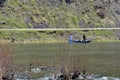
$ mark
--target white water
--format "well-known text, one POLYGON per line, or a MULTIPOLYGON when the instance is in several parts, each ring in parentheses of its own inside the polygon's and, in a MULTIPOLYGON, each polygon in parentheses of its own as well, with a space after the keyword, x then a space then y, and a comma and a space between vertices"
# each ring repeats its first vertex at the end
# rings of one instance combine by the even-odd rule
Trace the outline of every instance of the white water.
MULTIPOLYGON (((15 80, 58 80, 58 79, 56 79, 54 78, 54 75, 50 75, 45 77, 42 77, 42 78, 37 78, 37 79, 29 79, 29 77, 28 77, 29 75, 28 75, 28 71, 22 72, 21 73, 17 73, 14 76, 15 77, 15 80)), ((94 75, 94 74, 88 75, 88 76, 87 75, 85 80, 120 80, 120 78, 115 78, 115 77, 107 77, 107 76, 94 75)), ((39 73, 42 72, 41 68, 34 68, 30 70, 34 73, 39 73)), ((78 80, 83 80, 84 78, 81 75, 79 75, 78 80)), ((53 70, 50 68, 50 70, 53 70)), ((59 80, 60 80, 60 79, 59 80)))
POLYGON ((30 70, 34 73, 40 73, 42 71, 41 68, 34 68, 30 70))
MULTIPOLYGON (((89 77, 85 80, 120 80, 120 78, 110 77, 104 77, 106 76, 95 78, 91 76, 92 77, 89 77)), ((52 77, 54 76, 48 76, 50 77, 46 77, 35 79, 23 79, 17 78, 14 80, 59 80, 52 77)), ((82 77, 79 79, 77 80, 82 80, 83 78, 82 77)))
MULTIPOLYGON (((106 77, 96 78, 90 77, 92 78, 87 78, 87 80, 120 80, 120 78, 110 77, 106 77)), ((45 78, 37 79, 38 80, 56 80, 58 79, 54 79, 51 77, 43 77, 45 78)), ((85 78, 80 78, 82 79, 77 79, 79 80, 83 80, 85 78)))

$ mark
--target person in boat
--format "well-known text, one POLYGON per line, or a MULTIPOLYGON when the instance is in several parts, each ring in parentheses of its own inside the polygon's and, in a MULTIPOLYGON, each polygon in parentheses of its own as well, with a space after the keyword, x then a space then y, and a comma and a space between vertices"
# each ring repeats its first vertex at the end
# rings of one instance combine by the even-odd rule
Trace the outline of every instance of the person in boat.
POLYGON ((73 40, 73 35, 71 34, 69 38, 69 40, 73 40))
POLYGON ((87 36, 83 35, 81 41, 86 41, 86 37, 87 36))
POLYGON ((83 39, 85 42, 86 38, 86 37, 87 36, 83 35, 83 39))

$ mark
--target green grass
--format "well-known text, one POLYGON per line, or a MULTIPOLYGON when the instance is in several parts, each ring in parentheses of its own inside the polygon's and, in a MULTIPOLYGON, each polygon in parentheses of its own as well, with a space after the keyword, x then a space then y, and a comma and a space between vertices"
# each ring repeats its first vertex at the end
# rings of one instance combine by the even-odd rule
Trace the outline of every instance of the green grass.
POLYGON ((74 37, 74 38, 79 39, 81 35, 82 36, 84 34, 86 35, 87 39, 89 39, 95 42, 96 41, 119 41, 119 32, 115 33, 115 31, 111 30, 110 31, 106 30, 100 31, 102 30, 96 30, 85 32, 80 30, 78 31, 63 31, 65 30, 61 31, 36 31, 38 30, 34 31, 31 30, 27 31, 16 31, 18 30, 14 31, 15 30, 11 31, 13 30, 9 31, 0 31, 0 40, 3 40, 11 42, 11 41, 14 37, 15 41, 14 42, 26 43, 39 42, 59 42, 63 41, 63 42, 67 41, 67 40, 69 37, 71 33, 74 37))
MULTIPOLYGON (((120 66, 119 62, 120 60, 120 56, 119 51, 120 53, 120 47, 119 42, 112 42, 100 43, 94 42, 96 43, 91 43, 86 45, 84 44, 78 44, 72 45, 64 43, 49 43, 29 44, 13 44, 11 45, 13 50, 13 56, 15 64, 18 65, 16 70, 19 70, 19 68, 23 69, 27 69, 29 64, 32 63, 34 63, 35 66, 46 65, 59 65, 60 63, 60 59, 63 59, 68 61, 72 61, 72 59, 80 58, 85 65, 86 65, 85 67, 87 68, 87 72, 92 73, 99 74, 103 75, 108 76, 120 77, 119 70, 120 72, 120 66), (71 56, 71 60, 69 60, 68 55, 71 56), (20 66, 20 65, 24 65, 25 66, 20 66), (79 57, 78 55, 79 53, 79 57)), ((79 62, 76 63, 80 64, 79 62)))
MULTIPOLYGON (((94 5, 95 5, 93 0, 91 1, 87 1, 81 0, 83 1, 78 1, 69 5, 65 3, 61 4, 58 4, 57 0, 53 0, 56 2, 49 2, 48 0, 44 1, 39 1, 39 2, 35 0, 36 1, 32 0, 26 1, 28 0, 22 1, 10 0, 5 2, 3 7, 1 8, 0 9, 0 22, 5 22, 5 24, 0 24, 0 28, 34 28, 34 24, 42 23, 46 22, 45 23, 49 24, 47 25, 49 26, 44 28, 72 28, 78 28, 80 27, 79 23, 81 23, 81 26, 85 27, 89 27, 89 23, 91 23, 93 27, 107 27, 105 26, 111 27, 115 26, 115 20, 110 17, 114 17, 110 14, 108 14, 112 11, 109 9, 110 10, 106 10, 106 14, 105 19, 100 18, 97 14, 97 10, 95 8, 94 10, 94 5), (88 12, 85 11, 88 10, 88 12), (107 21, 105 20, 108 19, 107 21), (114 23, 111 23, 112 22, 114 23)), ((111 3, 110 5, 112 5, 111 3)))

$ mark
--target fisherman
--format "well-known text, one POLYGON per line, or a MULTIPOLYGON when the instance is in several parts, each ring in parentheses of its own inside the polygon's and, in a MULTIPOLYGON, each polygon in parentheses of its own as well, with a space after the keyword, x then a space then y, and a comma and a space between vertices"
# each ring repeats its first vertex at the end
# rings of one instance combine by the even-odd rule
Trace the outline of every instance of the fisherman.
POLYGON ((69 40, 73 40, 73 35, 71 34, 69 38, 69 40))
POLYGON ((86 36, 84 34, 83 36, 83 41, 85 41, 86 40, 86 36))

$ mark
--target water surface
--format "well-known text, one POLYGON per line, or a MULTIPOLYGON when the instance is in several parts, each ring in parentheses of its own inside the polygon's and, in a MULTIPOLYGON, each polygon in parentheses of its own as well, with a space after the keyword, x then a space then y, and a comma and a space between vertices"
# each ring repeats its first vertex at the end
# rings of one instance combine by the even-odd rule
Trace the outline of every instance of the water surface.
MULTIPOLYGON (((74 59, 78 58, 82 60, 84 64, 87 71, 89 73, 99 74, 105 76, 120 77, 120 42, 106 42, 102 43, 94 42, 95 43, 83 44, 78 44, 60 43, 32 43, 26 44, 20 43, 22 44, 16 43, 18 44, 12 44, 13 50, 13 57, 15 65, 15 70, 18 71, 25 71, 29 70, 29 65, 32 64, 35 66, 33 67, 38 67, 44 65, 50 66, 59 65, 59 63, 62 61, 59 61, 64 59, 70 61, 69 58, 74 59), (70 57, 70 58, 68 57, 69 55, 70 57)), ((44 73, 37 74, 37 77, 43 76, 47 73, 46 72, 42 72, 44 73)), ((79 63, 78 61, 77 63, 79 63)), ((50 72, 49 70, 48 72, 50 72)))

